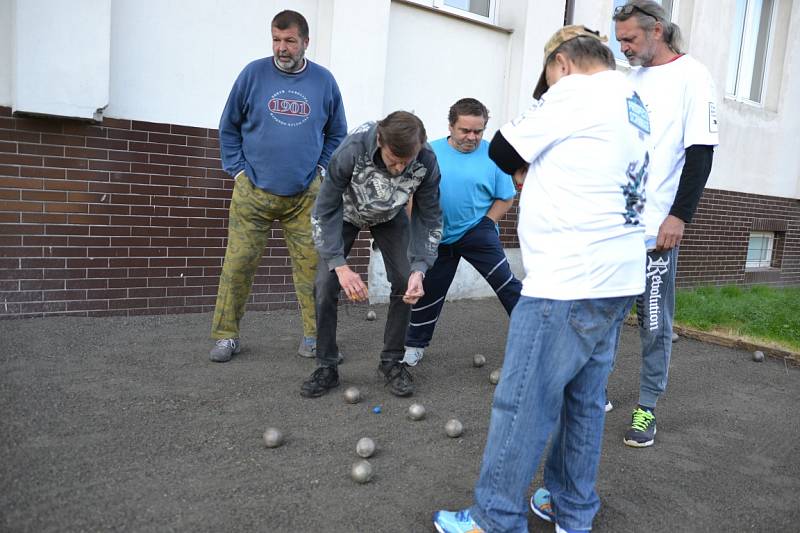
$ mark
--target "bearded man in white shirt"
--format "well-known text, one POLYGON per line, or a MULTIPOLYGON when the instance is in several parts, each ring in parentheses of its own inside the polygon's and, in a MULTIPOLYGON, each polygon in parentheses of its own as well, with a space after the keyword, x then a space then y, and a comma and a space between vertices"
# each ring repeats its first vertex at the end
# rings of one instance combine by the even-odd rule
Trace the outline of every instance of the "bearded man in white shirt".
POLYGON ((711 170, 714 148, 718 143, 718 127, 714 84, 708 69, 696 60, 680 50, 680 28, 669 20, 660 4, 651 0, 631 0, 614 11, 616 37, 624 54, 634 68, 628 76, 648 109, 652 129, 651 134, 654 150, 646 191, 647 202, 644 214, 647 255, 645 292, 636 301, 642 351, 639 404, 633 411, 631 425, 624 437, 624 444, 634 447, 647 447, 654 443, 656 431, 655 405, 666 389, 672 344, 675 280, 679 245, 683 236, 685 224, 691 222, 711 170))

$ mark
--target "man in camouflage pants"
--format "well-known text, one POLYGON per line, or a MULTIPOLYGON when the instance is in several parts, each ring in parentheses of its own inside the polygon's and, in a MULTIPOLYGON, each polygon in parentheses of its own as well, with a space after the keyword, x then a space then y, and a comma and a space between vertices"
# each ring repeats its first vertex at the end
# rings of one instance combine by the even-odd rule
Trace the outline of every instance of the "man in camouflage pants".
POLYGON ((346 124, 340 91, 330 72, 305 58, 304 53, 309 42, 307 21, 300 13, 287 10, 276 14, 271 25, 273 56, 253 61, 241 72, 232 89, 220 121, 220 148, 224 169, 236 179, 230 208, 228 244, 219 285, 211 335, 216 341, 209 358, 215 362, 225 362, 240 351, 239 326, 273 221, 281 221, 292 263, 293 280, 303 319, 303 335, 298 352, 301 356, 314 357, 316 348, 316 331, 313 287, 317 258, 311 235, 310 215, 328 159, 346 135, 346 124))

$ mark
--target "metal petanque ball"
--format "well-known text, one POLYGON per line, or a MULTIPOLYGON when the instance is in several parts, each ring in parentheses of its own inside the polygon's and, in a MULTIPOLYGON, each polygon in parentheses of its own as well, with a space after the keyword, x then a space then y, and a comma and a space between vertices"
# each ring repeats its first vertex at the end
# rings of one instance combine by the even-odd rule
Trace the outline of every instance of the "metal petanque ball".
POLYGON ((278 447, 283 444, 284 437, 281 431, 274 427, 270 427, 265 430, 263 436, 266 447, 270 448, 274 448, 278 447))
POLYGON ((463 431, 463 425, 458 419, 452 419, 447 421, 445 425, 445 430, 448 436, 452 438, 456 438, 462 435, 463 431))
POLYGON ((761 351, 755 351, 753 354, 753 361, 758 362, 763 362, 765 357, 763 352, 761 351))
POLYGON ((353 464, 351 471, 351 478, 356 482, 361 484, 366 483, 370 481, 373 473, 372 466, 367 460, 361 460, 353 464))
POLYGON ((496 369, 491 372, 489 376, 489 380, 492 384, 497 385, 499 382, 501 373, 500 369, 496 369))
POLYGON ((360 439, 357 443, 356 450, 357 455, 363 458, 369 458, 374 454, 376 446, 374 441, 371 438, 365 437, 360 439))
POLYGON ((354 387, 348 387, 344 392, 344 398, 347 403, 354 404, 358 403, 361 399, 361 394, 358 388, 354 387))
POLYGON ((367 313, 366 315, 366 319, 369 321, 373 321, 376 320, 377 316, 375 311, 370 309, 367 313))
POLYGON ((413 403, 415 404, 410 405, 408 411, 408 415, 410 419, 417 421, 422 419, 426 416, 426 411, 424 406, 418 403, 413 403))
POLYGON ((475 354, 473 357, 473 366, 477 368, 484 366, 486 362, 486 357, 481 354, 475 354))
POLYGON ((679 340, 679 338, 680 338, 678 334, 673 332, 672 335, 671 339, 673 343, 679 340))

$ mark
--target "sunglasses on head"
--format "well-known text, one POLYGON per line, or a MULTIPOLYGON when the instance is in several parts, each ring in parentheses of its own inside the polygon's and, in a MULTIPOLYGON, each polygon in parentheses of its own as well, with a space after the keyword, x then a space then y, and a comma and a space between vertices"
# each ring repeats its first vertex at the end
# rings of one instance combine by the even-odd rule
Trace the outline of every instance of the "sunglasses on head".
POLYGON ((614 11, 614 16, 622 15, 627 16, 631 15, 634 11, 638 11, 655 19, 659 22, 660 18, 647 10, 633 4, 626 4, 621 6, 616 7, 614 11))

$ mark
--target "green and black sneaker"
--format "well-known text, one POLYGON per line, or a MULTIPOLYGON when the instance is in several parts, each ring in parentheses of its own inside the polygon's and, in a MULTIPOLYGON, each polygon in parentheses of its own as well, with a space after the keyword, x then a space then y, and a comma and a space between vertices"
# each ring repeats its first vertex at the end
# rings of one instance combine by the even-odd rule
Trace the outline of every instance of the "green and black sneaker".
POLYGON ((656 432, 656 421, 655 416, 651 411, 637 407, 633 412, 631 426, 624 436, 624 444, 633 447, 641 448, 642 447, 648 447, 653 445, 656 432))

